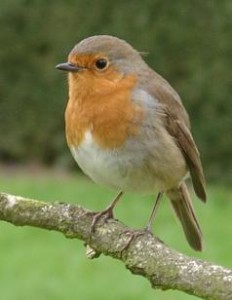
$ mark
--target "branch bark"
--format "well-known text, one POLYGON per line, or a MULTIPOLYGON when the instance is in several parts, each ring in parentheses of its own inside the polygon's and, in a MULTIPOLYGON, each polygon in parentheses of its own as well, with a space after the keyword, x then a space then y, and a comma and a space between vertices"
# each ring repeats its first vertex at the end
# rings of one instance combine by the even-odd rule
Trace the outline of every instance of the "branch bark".
POLYGON ((55 231, 61 232, 68 238, 74 238, 82 240, 88 245, 88 256, 91 258, 96 257, 102 253, 113 257, 122 261, 131 272, 145 277, 150 281, 152 288, 167 289, 176 289, 205 299, 218 300, 232 300, 232 270, 202 260, 189 257, 170 248, 157 238, 148 233, 141 234, 132 239, 133 231, 115 219, 110 219, 106 221, 104 217, 100 218, 93 233, 90 232, 90 228, 94 214, 80 206, 62 203, 48 203, 36 200, 25 198, 4 193, 0 193, 0 220, 6 221, 18 226, 32 226, 55 231))

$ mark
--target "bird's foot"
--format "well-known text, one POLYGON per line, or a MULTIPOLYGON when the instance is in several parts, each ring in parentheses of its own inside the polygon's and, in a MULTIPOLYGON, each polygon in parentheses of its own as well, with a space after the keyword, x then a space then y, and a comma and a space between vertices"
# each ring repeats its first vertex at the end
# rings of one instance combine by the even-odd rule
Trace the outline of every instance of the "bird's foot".
POLYGON ((129 236, 129 238, 122 250, 121 252, 122 252, 128 249, 130 246, 132 242, 133 241, 139 237, 143 235, 151 234, 149 235, 153 236, 153 234, 150 230, 149 228, 145 227, 144 229, 138 230, 140 229, 136 230, 128 230, 124 231, 125 234, 129 236))
POLYGON ((93 219, 90 227, 90 231, 92 234, 95 230, 95 226, 98 221, 100 220, 103 216, 105 221, 109 219, 113 219, 114 218, 113 214, 113 210, 116 205, 120 199, 123 193, 121 190, 114 199, 106 209, 100 212, 94 212, 89 214, 93 215, 93 219))
POLYGON ((143 230, 144 232, 149 233, 151 233, 149 234, 153 236, 151 224, 149 222, 147 225, 143 230))
POLYGON ((94 233, 95 232, 95 228, 97 223, 100 219, 104 217, 104 221, 109 220, 107 219, 112 219, 114 218, 113 213, 113 209, 111 207, 107 207, 105 210, 98 212, 89 212, 87 213, 93 216, 93 217, 90 227, 90 233, 94 233))
POLYGON ((96 223, 97 223, 103 216, 105 221, 109 219, 113 219, 114 215, 113 217, 113 209, 110 207, 100 212, 95 213, 95 214, 93 218, 91 225, 91 232, 94 232, 96 223))

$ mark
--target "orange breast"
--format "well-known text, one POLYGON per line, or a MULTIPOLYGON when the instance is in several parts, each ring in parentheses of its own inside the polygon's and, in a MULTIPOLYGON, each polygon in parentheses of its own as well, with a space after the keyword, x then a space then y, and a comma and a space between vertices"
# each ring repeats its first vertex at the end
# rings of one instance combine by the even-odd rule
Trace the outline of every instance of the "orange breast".
POLYGON ((89 69, 80 74, 75 74, 71 73, 69 76, 69 99, 65 114, 66 126, 66 137, 69 146, 78 146, 83 140, 86 130, 91 130, 92 135, 96 143, 103 148, 108 149, 116 148, 122 146, 126 139, 130 136, 136 135, 139 131, 139 125, 144 116, 142 108, 131 101, 131 92, 135 86, 137 81, 135 77, 131 76, 124 77, 116 72, 109 74, 109 76, 94 76, 89 69))

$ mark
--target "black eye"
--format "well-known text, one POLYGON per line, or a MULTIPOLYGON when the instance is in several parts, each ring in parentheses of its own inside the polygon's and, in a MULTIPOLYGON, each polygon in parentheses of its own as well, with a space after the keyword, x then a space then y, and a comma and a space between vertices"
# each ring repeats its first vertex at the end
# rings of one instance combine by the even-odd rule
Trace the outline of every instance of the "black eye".
POLYGON ((108 61, 104 58, 100 58, 102 59, 98 59, 95 63, 96 68, 101 70, 105 69, 108 64, 108 61))

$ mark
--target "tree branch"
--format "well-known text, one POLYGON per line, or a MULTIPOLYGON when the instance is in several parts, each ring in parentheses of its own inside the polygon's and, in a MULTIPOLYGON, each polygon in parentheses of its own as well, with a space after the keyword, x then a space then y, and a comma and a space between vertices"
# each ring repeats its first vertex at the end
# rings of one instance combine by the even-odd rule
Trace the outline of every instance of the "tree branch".
POLYGON ((32 226, 50 230, 59 231, 69 238, 76 238, 84 241, 89 245, 88 256, 92 258, 96 257, 102 253, 113 257, 122 261, 125 265, 132 273, 141 275, 147 278, 150 282, 153 288, 166 289, 177 289, 204 299, 227 300, 232 299, 232 270, 197 259, 186 256, 168 247, 157 238, 148 233, 142 234, 131 240, 133 231, 118 221, 111 219, 106 221, 103 216, 96 225, 96 230, 91 234, 90 229, 94 214, 77 205, 66 204, 62 203, 46 203, 41 201, 29 199, 4 193, 0 193, 0 219, 11 223, 17 226, 32 226))

